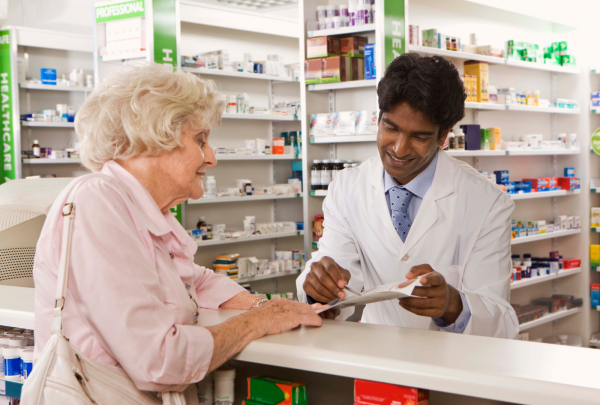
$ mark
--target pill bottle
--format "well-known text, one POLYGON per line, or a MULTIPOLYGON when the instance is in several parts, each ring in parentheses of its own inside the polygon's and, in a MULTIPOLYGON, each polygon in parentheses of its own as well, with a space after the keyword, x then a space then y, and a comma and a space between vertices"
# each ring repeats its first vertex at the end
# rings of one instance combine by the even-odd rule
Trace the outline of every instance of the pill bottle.
POLYGON ((457 150, 456 137, 453 130, 453 129, 451 129, 448 135, 448 150, 457 150))
POLYGON ((30 375, 32 371, 33 365, 33 350, 29 349, 24 351, 20 354, 21 360, 22 373, 21 374, 23 380, 26 380, 30 375))
POLYGON ((568 135, 568 144, 567 142, 568 149, 576 149, 577 147, 577 135, 576 133, 572 133, 568 135))
POLYGON ((198 401, 200 405, 213 405, 213 378, 212 373, 205 376, 204 379, 197 383, 198 397, 198 401))
POLYGON ((557 274, 559 270, 559 259, 555 258, 551 258, 549 263, 550 267, 550 274, 557 274))
POLYGON ((331 182, 332 176, 332 165, 330 160, 323 160, 321 172, 321 188, 325 190, 327 190, 331 182))
POLYGON ((344 169, 344 164, 342 160, 337 159, 333 161, 332 168, 332 181, 340 171, 344 169))
POLYGON ((11 347, 26 347, 27 345, 27 340, 25 337, 21 336, 17 337, 11 337, 9 340, 8 346, 11 347))
POLYGON ((327 6, 317 6, 317 21, 325 21, 326 16, 327 18, 327 14, 326 12, 327 6))
POLYGON ((208 237, 208 233, 207 224, 204 216, 200 216, 198 221, 197 224, 197 229, 201 231, 202 239, 202 240, 206 240, 208 237))
POLYGON ((516 254, 515 254, 511 256, 513 264, 513 267, 516 267, 521 266, 520 255, 516 254))
POLYGON ((214 386, 214 405, 233 405, 234 401, 234 391, 235 369, 227 367, 222 367, 213 372, 214 386))
POLYGON ((41 149, 38 140, 34 140, 32 145, 33 153, 34 158, 40 158, 41 156, 41 149))
POLYGON ((206 179, 206 184, 205 197, 210 198, 215 198, 217 194, 217 190, 216 181, 214 176, 207 176, 206 179))
POLYGON ((4 360, 4 372, 5 374, 4 379, 10 381, 21 381, 21 360, 19 356, 19 352, 17 347, 5 347, 2 349, 4 360))
POLYGON ((253 195, 254 188, 250 180, 247 180, 244 186, 244 194, 247 195, 253 195))
POLYGON ((322 161, 320 160, 315 160, 314 159, 313 164, 311 167, 311 190, 320 190, 322 189, 321 182, 321 175, 322 161))
POLYGON ((456 138, 456 142, 457 150, 465 150, 465 137, 462 129, 460 128, 458 128, 455 134, 456 138))
POLYGON ((539 276, 538 271, 537 265, 536 263, 532 263, 530 268, 531 270, 531 277, 537 277, 539 276))
POLYGON ((563 256, 561 255, 559 255, 559 270, 562 270, 564 268, 563 265, 563 256))

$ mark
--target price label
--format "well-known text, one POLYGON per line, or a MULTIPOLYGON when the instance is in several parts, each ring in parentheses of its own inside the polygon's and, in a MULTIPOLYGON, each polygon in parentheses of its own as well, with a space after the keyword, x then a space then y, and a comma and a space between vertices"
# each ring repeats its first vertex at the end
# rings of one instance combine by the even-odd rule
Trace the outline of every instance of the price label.
POLYGON ((5 381, 0 379, 0 395, 6 395, 6 383, 5 381))

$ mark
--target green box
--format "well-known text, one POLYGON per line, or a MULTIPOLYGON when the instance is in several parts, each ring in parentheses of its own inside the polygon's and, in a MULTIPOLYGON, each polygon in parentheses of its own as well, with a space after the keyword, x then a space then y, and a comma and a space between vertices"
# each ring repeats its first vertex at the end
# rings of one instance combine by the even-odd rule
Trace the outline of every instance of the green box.
POLYGON ((263 402, 256 401, 249 399, 245 399, 243 402, 244 405, 274 405, 272 404, 266 404, 263 402))
MULTIPOLYGON (((272 405, 308 405, 307 396, 307 387, 306 383, 295 382, 266 376, 248 378, 248 399, 254 401, 265 404, 272 405)), ((250 405, 253 403, 246 403, 250 405)))
POLYGON ((490 150, 489 143, 490 145, 489 138, 489 129, 484 129, 483 127, 480 131, 481 137, 481 150, 490 150))
POLYGON ((513 40, 508 40, 507 43, 507 47, 509 47, 510 48, 515 46, 515 41, 513 40))
POLYGON ((561 55, 567 55, 568 53, 568 45, 567 41, 563 41, 559 42, 559 51, 561 55))
POLYGON ((557 53, 559 52, 559 48, 560 48, 559 42, 553 42, 551 46, 552 46, 552 53, 557 53))
POLYGON ((560 55, 562 67, 563 66, 568 66, 572 67, 576 66, 576 60, 574 56, 572 55, 560 55))

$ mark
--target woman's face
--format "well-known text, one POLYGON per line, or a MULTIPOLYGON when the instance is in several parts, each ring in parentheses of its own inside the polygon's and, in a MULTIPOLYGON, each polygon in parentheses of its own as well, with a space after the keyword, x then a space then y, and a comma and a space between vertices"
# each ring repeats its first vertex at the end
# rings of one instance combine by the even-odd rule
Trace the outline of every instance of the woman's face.
POLYGON ((189 199, 196 199, 201 198, 204 192, 203 185, 203 180, 206 173, 206 168, 215 166, 217 162, 213 150, 208 144, 208 140, 210 133, 210 129, 203 130, 199 131, 190 129, 184 129, 181 136, 182 146, 175 149, 159 157, 162 161, 160 165, 165 176, 166 186, 173 195, 173 201, 175 202, 172 206, 179 204, 189 199))

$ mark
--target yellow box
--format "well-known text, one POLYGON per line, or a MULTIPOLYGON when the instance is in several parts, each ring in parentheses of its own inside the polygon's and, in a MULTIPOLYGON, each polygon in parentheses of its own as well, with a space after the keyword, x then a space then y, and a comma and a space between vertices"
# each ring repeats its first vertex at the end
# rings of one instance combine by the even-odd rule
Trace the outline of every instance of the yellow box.
POLYGON ((471 96, 471 102, 477 102, 477 96, 478 88, 477 77, 472 75, 469 75, 470 80, 471 96))
POLYGON ((590 248, 590 258, 591 266, 595 268, 600 266, 600 245, 591 245, 590 248))
POLYGON ((477 92, 477 97, 476 101, 482 103, 489 103, 489 68, 488 63, 484 62, 474 61, 466 61, 464 64, 464 73, 469 75, 476 76, 477 92))
POLYGON ((490 150, 501 150, 501 129, 499 128, 489 128, 489 140, 490 150))

